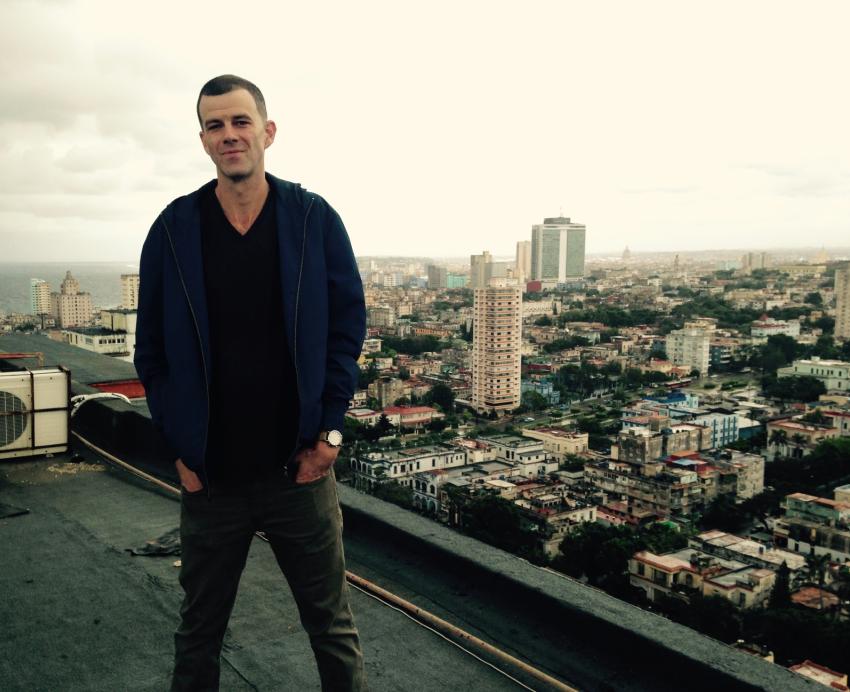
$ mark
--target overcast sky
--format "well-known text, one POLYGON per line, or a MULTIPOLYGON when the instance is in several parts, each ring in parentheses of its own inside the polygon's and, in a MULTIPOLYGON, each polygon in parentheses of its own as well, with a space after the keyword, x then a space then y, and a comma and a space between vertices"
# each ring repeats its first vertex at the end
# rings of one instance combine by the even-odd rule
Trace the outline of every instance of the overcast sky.
POLYGON ((560 212, 587 226, 587 251, 723 249, 850 245, 850 100, 848 88, 850 5, 846 2, 494 2, 189 2, 3 1, 0 10, 0 120, 0 260, 137 260, 146 231, 162 206, 213 177, 212 165, 199 144, 194 106, 200 85, 214 75, 230 72, 249 78, 262 88, 279 134, 266 159, 268 170, 324 195, 343 217, 358 255, 456 256, 484 250, 512 255, 517 240, 530 239, 530 226, 560 212))

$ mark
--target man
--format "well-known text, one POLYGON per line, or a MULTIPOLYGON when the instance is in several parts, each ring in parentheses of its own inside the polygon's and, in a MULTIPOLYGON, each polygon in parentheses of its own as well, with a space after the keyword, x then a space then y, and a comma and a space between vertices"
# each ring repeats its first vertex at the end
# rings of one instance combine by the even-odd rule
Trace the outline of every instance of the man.
POLYGON ((220 650, 254 531, 263 530, 290 586, 317 660, 323 690, 365 690, 359 637, 350 612, 341 537, 341 517, 332 469, 342 440, 343 417, 357 382, 357 361, 365 333, 365 306, 362 286, 346 231, 337 214, 321 197, 264 172, 264 152, 274 141, 276 126, 267 116, 264 98, 255 84, 231 74, 211 79, 201 90, 197 104, 201 143, 215 165, 217 178, 189 195, 174 200, 153 223, 142 250, 135 364, 144 387, 151 415, 169 459, 174 462, 181 481, 181 583, 185 592, 176 642, 172 690, 218 690, 220 650))

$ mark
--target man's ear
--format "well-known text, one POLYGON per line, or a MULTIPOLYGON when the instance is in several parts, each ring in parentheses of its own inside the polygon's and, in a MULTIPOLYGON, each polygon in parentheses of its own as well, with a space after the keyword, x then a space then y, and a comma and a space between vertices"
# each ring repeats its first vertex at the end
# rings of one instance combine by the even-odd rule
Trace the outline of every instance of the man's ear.
POLYGON ((276 133, 276 124, 271 120, 267 120, 264 127, 266 136, 265 141, 265 148, 268 148, 273 143, 276 133))

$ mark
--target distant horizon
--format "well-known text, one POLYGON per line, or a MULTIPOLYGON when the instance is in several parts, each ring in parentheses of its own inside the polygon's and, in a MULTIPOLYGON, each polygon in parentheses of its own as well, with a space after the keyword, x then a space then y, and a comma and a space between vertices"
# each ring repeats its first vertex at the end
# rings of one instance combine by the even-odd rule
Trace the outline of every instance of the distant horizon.
MULTIPOLYGON (((830 257, 830 261, 842 261, 850 257, 850 245, 846 246, 795 246, 770 248, 756 247, 724 248, 654 250, 638 249, 629 246, 604 251, 587 252, 585 258, 609 257, 613 255, 621 255, 627 247, 632 256, 649 255, 676 255, 685 256, 710 254, 723 255, 735 255, 748 252, 764 252, 770 254, 814 254, 822 252, 843 255, 837 258, 830 257)), ((484 248, 480 250, 452 255, 394 254, 355 254, 357 259, 378 259, 453 260, 468 259, 470 255, 479 254, 486 249, 496 259, 513 258, 515 254, 495 253, 484 248)), ((51 265, 74 264, 107 265, 124 264, 130 267, 139 267, 138 260, 115 259, 111 260, 94 260, 82 259, 54 260, 33 259, 29 260, 0 260, 0 266, 7 265, 17 266, 35 264, 51 265)))

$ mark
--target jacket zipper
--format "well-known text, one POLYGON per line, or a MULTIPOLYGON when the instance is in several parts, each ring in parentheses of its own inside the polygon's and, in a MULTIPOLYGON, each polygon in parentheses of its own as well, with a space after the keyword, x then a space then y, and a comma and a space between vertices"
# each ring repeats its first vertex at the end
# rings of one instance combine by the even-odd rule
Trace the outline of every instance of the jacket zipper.
MULTIPOLYGON (((293 334, 293 363, 296 379, 296 391, 298 395, 299 409, 301 402, 300 398, 301 394, 300 380, 298 368, 297 333, 299 302, 300 304, 300 292, 306 244, 307 225, 310 212, 315 198, 311 197, 304 218, 301 253, 295 303, 293 334)), ((299 447, 301 422, 299 414, 299 428, 296 434, 296 439, 292 450, 287 461, 287 467, 290 466, 299 447)))
POLYGON ((208 499, 211 500, 211 492, 206 469, 206 453, 210 420, 210 399, 208 373, 204 352, 200 329, 189 295, 177 257, 176 252, 170 232, 162 214, 160 212, 160 218, 167 236, 175 262, 182 287, 186 296, 198 339, 199 344, 204 375, 205 390, 207 403, 206 412, 206 423, 203 450, 201 459, 202 465, 202 473, 204 485, 208 499))

